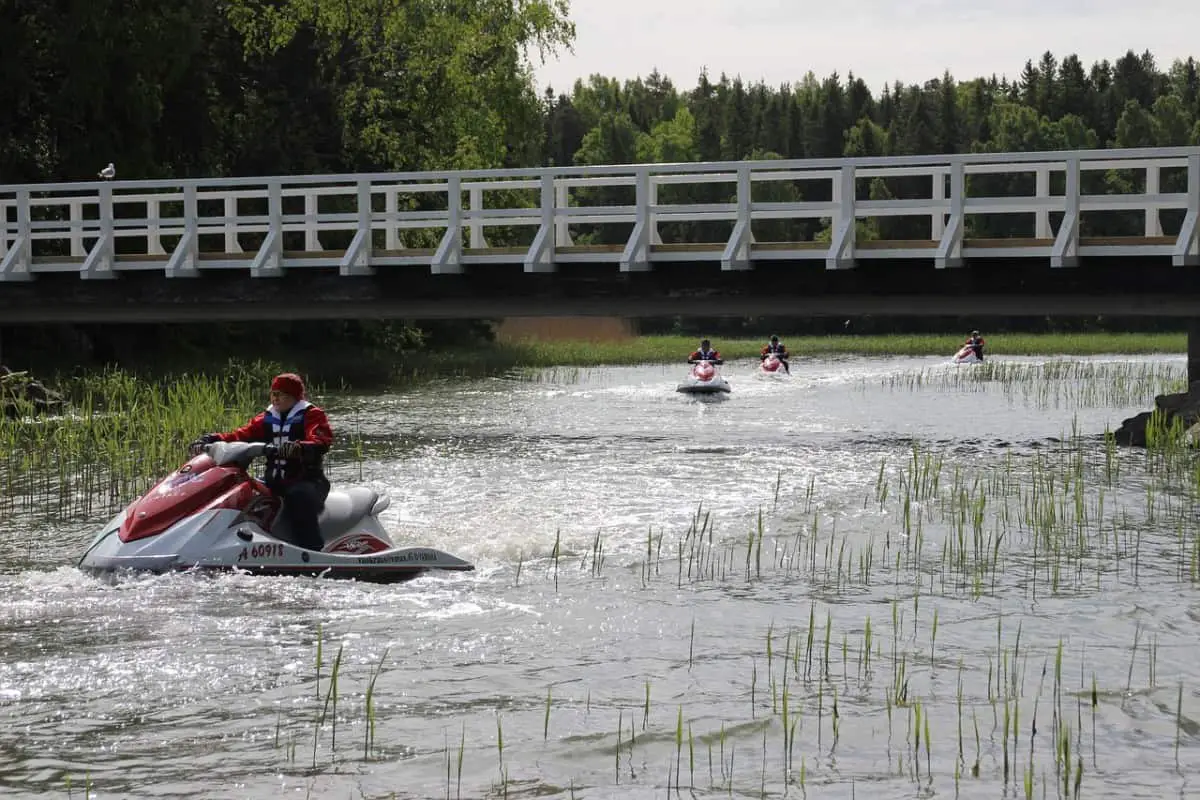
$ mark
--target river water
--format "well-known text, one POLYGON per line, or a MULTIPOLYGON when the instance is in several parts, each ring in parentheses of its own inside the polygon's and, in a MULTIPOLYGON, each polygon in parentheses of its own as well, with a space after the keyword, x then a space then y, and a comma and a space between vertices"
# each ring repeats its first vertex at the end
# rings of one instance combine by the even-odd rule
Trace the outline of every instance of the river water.
POLYGON ((431 575, 397 586, 282 578, 166 576, 105 583, 82 576, 72 565, 101 519, 0 521, 0 794, 6 797, 529 797, 795 796, 850 798, 1084 796, 1103 798, 1186 796, 1200 760, 1200 618, 1193 474, 1187 462, 1106 447, 1102 435, 1185 374, 1183 357, 1019 359, 955 369, 942 359, 796 359, 789 380, 761 379, 750 362, 728 363, 732 394, 707 401, 674 392, 682 365, 546 371, 486 380, 449 380, 385 395, 320 397, 340 434, 362 436, 361 461, 344 445, 331 458, 335 483, 362 482, 394 497, 384 520, 402 541, 437 546, 476 563, 475 573, 431 575))

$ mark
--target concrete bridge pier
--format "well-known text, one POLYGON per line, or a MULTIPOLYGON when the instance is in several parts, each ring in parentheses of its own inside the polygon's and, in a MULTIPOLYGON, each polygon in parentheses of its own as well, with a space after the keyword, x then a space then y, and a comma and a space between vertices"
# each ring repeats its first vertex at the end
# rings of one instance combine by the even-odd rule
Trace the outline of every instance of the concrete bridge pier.
POLYGON ((1200 380, 1200 319, 1193 318, 1188 321, 1187 334, 1187 379, 1189 387, 1195 382, 1200 380))

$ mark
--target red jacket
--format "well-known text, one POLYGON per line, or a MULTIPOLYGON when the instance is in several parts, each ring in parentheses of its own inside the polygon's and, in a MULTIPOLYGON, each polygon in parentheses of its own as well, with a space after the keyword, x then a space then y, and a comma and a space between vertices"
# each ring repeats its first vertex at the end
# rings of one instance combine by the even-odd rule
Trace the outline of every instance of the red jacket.
POLYGON ((277 459, 268 466, 266 477, 267 481, 324 480, 322 465, 323 457, 333 443, 333 434, 325 412, 317 406, 302 401, 283 419, 276 414, 273 406, 255 416, 244 425, 230 432, 215 434, 220 441, 263 442, 278 446, 289 440, 302 445, 302 457, 298 460, 277 459))

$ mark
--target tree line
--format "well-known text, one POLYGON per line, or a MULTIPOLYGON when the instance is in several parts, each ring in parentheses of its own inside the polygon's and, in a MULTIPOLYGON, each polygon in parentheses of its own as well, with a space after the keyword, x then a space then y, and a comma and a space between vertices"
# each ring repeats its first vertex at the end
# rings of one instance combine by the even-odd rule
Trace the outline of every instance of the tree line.
MULTIPOLYGON (((310 0, 78 0, 59 4, 0 3, 0 75, 0 184, 92 179, 103 163, 116 162, 119 178, 159 178, 769 158, 807 158, 1200 144, 1200 70, 1193 57, 1161 67, 1148 51, 1086 65, 1076 56, 1045 53, 1013 78, 934 76, 920 85, 892 83, 875 93, 861 76, 804 74, 797 82, 774 86, 701 73, 688 89, 657 73, 623 80, 594 74, 563 90, 536 91, 530 60, 567 46, 575 35, 565 0, 489 0, 317 3, 310 0)), ((859 227, 862 238, 927 237, 929 222, 895 217, 859 227)), ((1085 219, 1084 234, 1137 234, 1142 220, 1136 212, 1108 212, 1085 219)), ((385 326, 365 332, 351 323, 330 327, 331 337, 356 336, 383 343, 430 341, 405 327, 385 326)), ((1006 216, 973 220, 967 236, 1029 235, 1033 221, 1006 216)), ((827 236, 827 220, 774 221, 765 238, 799 240, 827 236)), ((665 241, 720 241, 729 225, 720 222, 664 226, 665 241)), ((731 200, 733 186, 664 189, 663 202, 721 202, 731 200)), ((858 189, 864 197, 917 196, 929 187, 903 179, 869 182, 858 189)), ((1136 191, 1141 175, 1112 172, 1086 176, 1085 191, 1136 191)), ((1033 177, 977 176, 987 193, 1030 192, 1033 177)), ((763 185, 771 200, 820 199, 821 187, 763 185)), ((622 241, 627 229, 579 228, 575 241, 622 241)), ((530 230, 488 230, 494 244, 526 244, 530 230)), ((618 189, 608 189, 582 201, 629 202, 618 189)), ((1179 191, 1182 171, 1166 171, 1163 191, 1179 191)), ((1163 213, 1164 232, 1177 231, 1181 214, 1163 213)), ((286 325, 269 333, 286 343, 294 334, 286 325)))

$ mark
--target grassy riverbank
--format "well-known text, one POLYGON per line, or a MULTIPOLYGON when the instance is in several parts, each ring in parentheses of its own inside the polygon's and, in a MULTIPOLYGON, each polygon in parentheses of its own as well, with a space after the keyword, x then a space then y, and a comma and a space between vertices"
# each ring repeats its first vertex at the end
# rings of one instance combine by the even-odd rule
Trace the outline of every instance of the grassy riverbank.
MULTIPOLYGON (((516 367, 585 366, 683 361, 697 346, 700 338, 687 336, 642 336, 608 341, 516 339, 472 348, 416 354, 406 361, 404 373, 418 375, 448 371, 466 373, 516 367)), ((1187 334, 1183 333, 1005 334, 987 336, 987 354, 995 359, 1010 356, 1081 356, 1107 354, 1131 355, 1187 353, 1187 334)), ((794 357, 844 355, 895 356, 951 356, 964 340, 960 334, 917 334, 870 336, 790 336, 779 334, 794 357)), ((725 359, 757 356, 767 339, 709 337, 725 359)))

